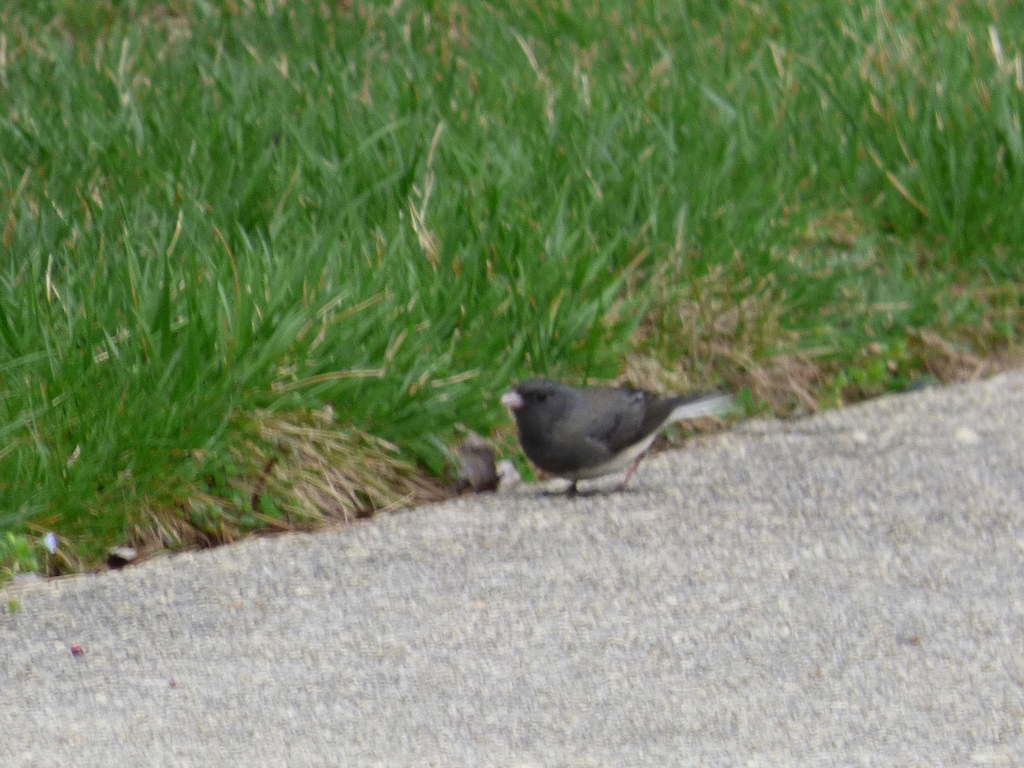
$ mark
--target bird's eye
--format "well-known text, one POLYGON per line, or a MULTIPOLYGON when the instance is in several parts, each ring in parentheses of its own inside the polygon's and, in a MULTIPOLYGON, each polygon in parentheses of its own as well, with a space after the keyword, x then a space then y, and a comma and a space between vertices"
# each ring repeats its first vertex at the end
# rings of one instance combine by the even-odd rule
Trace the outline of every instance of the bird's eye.
POLYGON ((548 395, 547 393, 537 393, 536 398, 539 402, 543 402, 547 399, 548 395))

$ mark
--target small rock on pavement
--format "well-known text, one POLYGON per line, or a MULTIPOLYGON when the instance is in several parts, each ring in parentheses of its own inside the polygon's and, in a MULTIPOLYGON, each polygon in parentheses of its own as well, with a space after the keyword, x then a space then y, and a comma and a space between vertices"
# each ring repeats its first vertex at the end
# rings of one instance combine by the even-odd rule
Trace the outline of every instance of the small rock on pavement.
POLYGON ((966 444, 975 444, 979 443, 981 439, 978 433, 969 427, 963 426, 955 430, 955 439, 959 442, 966 444))

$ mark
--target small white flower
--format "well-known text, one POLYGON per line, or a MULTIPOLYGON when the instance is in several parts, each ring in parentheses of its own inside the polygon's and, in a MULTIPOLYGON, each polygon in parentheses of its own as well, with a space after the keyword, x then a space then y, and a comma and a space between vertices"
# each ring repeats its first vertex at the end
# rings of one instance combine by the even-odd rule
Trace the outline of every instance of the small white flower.
POLYGON ((55 554, 58 548, 58 540, 56 536, 53 532, 48 532, 43 538, 43 543, 45 547, 50 554, 55 554))

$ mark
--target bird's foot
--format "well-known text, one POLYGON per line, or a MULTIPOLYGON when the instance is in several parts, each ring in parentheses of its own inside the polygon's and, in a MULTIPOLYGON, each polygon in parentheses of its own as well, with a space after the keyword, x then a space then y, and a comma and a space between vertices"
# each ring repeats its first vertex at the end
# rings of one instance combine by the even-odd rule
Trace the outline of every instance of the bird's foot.
POLYGON ((616 489, 618 492, 622 492, 626 490, 629 482, 633 475, 635 474, 644 455, 642 455, 634 461, 621 482, 616 489))

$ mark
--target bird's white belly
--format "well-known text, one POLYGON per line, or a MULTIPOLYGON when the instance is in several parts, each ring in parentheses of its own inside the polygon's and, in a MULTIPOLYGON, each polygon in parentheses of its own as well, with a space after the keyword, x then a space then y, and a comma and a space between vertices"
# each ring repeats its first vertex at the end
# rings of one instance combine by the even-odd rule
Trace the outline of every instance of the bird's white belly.
POLYGON ((628 470, 637 458, 643 455, 652 445, 656 437, 655 432, 642 441, 627 448, 606 462, 593 466, 562 474, 561 476, 571 480, 590 479, 628 470))

